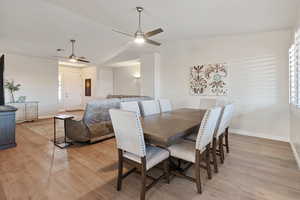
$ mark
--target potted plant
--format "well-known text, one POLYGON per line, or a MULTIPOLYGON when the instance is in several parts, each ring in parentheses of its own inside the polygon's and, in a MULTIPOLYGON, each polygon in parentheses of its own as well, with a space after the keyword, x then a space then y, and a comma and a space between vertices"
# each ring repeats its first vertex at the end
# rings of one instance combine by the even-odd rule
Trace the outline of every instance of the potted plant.
POLYGON ((21 84, 16 84, 15 85, 14 80, 10 81, 6 80, 5 83, 5 85, 4 85, 6 89, 8 89, 11 95, 11 99, 12 103, 15 103, 14 92, 18 91, 19 89, 20 91, 21 84))

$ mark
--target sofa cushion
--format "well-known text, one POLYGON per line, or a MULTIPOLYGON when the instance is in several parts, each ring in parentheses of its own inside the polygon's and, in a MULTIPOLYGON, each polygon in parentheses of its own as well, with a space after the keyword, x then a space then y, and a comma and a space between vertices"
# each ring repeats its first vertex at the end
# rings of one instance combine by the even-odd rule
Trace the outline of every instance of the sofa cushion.
POLYGON ((141 101, 145 100, 152 99, 151 97, 136 97, 132 98, 123 98, 99 99, 94 100, 87 103, 85 111, 83 118, 83 122, 88 128, 90 133, 90 137, 96 137, 103 136, 109 134, 113 132, 113 130, 109 113, 109 110, 113 108, 115 109, 119 109, 120 107, 120 102, 135 101, 141 101))

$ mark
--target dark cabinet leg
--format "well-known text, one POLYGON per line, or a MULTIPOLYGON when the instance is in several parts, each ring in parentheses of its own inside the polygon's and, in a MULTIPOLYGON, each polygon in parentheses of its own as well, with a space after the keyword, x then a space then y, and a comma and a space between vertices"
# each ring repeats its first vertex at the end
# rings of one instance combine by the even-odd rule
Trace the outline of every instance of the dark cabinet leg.
POLYGON ((66 120, 64 120, 64 141, 65 145, 67 143, 66 136, 67 138, 66 131, 66 120))
POLYGON ((213 141, 212 154, 213 158, 214 172, 217 173, 218 173, 218 169, 217 158, 217 151, 216 153, 217 145, 217 140, 214 136, 213 141))
POLYGON ((141 159, 142 164, 141 169, 141 187, 140 200, 145 200, 146 186, 146 157, 144 157, 142 158, 141 159))
POLYGON ((120 149, 118 149, 118 171, 117 186, 117 191, 120 191, 122 187, 123 170, 123 151, 120 149))
POLYGON ((206 166, 208 177, 208 179, 212 179, 211 169, 210 162, 211 158, 210 160, 210 145, 209 143, 206 147, 206 154, 205 152, 206 156, 206 166))
POLYGON ((55 145, 56 143, 56 119, 54 117, 54 139, 53 140, 55 145))
POLYGON ((201 155, 199 150, 196 150, 196 156, 195 171, 196 180, 197 192, 201 194, 202 192, 201 180, 200 169, 200 165, 201 155))

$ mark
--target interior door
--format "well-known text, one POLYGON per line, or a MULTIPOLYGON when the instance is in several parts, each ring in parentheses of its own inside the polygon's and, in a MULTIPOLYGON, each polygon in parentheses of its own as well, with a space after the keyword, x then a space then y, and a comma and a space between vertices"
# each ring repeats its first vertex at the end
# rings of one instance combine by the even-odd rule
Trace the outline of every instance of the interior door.
POLYGON ((75 110, 82 109, 82 79, 81 74, 80 72, 76 72, 68 71, 64 73, 64 78, 63 82, 64 86, 64 108, 66 111, 71 110, 75 110))

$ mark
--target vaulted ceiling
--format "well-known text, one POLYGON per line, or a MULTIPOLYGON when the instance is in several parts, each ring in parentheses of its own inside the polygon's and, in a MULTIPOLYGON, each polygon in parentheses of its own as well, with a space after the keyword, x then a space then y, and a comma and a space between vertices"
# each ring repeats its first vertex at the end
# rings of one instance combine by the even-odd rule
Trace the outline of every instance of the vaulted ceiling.
MULTIPOLYGON (((131 52, 138 52, 157 51, 158 47, 147 45, 141 48, 129 42, 129 38, 112 32, 112 28, 132 33, 136 31, 137 21, 136 6, 145 6, 142 20, 143 30, 148 31, 160 27, 164 29, 164 33, 154 38, 162 42, 211 36, 278 30, 293 27, 296 21, 298 0, 190 0, 186 1, 180 0, 77 0, 0 0, 0 51, 5 51, 37 56, 50 57, 57 55, 56 48, 70 48, 68 40, 74 37, 77 41, 77 54, 86 56, 96 63, 102 63, 116 56, 125 51, 131 52)), ((65 52, 66 56, 70 52, 65 52)))

